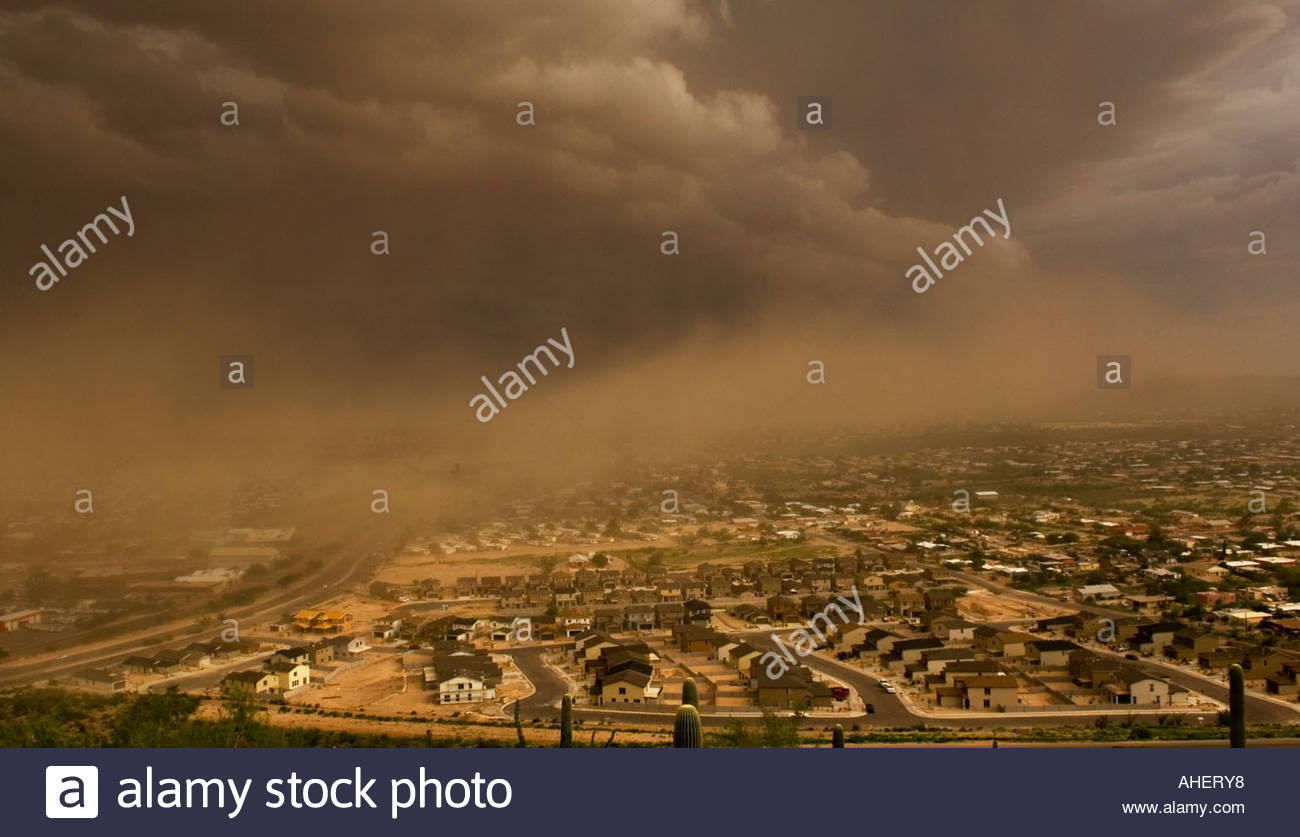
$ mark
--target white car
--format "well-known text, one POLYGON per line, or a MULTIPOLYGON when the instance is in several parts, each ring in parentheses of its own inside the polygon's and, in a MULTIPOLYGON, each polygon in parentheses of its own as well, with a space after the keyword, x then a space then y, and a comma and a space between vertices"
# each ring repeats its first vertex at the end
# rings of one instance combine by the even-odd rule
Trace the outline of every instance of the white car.
POLYGON ((880 686, 885 692, 889 694, 893 694, 896 692, 896 688, 891 682, 886 680, 887 681, 880 681, 880 686))

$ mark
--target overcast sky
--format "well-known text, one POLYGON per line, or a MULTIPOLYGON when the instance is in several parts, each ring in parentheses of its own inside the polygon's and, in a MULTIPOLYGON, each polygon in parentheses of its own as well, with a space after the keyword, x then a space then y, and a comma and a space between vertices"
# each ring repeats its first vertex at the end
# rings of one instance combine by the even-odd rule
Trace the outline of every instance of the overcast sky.
POLYGON ((270 442, 301 436, 303 422, 423 421, 472 448, 528 439, 544 424, 612 438, 639 424, 680 436, 769 416, 817 420, 962 421, 1095 397, 1095 355, 1132 354, 1137 383, 1170 374, 1298 373, 1296 310, 1300 2, 910 2, 555 0, 548 2, 268 3, 238 14, 226 3, 0 2, 0 247, 6 267, 0 302, 5 429, 32 457, 70 461, 88 452, 200 444, 198 428, 216 417, 270 442), (564 327, 573 337, 575 368, 558 370, 487 426, 467 406, 480 387, 564 327), (135 236, 114 238, 47 293, 36 290, 28 268, 124 194, 134 212, 135 236), (1001 197, 1012 234, 977 251, 923 295, 914 293, 904 271, 1001 197), (219 354, 253 353, 257 394, 240 403, 216 387, 219 354), (832 98, 831 130, 797 130, 796 100, 813 95, 832 98), (810 359, 825 362, 827 385, 818 391, 804 380, 810 359), (391 235, 391 256, 370 254, 372 230, 391 235), (659 253, 662 230, 680 234, 680 256, 659 253), (224 101, 239 103, 239 127, 219 124, 224 101), (517 102, 534 103, 536 126, 516 124, 517 102), (1246 252, 1254 229, 1267 233, 1267 256, 1246 252), (1101 101, 1115 103, 1117 125, 1097 124, 1101 101))

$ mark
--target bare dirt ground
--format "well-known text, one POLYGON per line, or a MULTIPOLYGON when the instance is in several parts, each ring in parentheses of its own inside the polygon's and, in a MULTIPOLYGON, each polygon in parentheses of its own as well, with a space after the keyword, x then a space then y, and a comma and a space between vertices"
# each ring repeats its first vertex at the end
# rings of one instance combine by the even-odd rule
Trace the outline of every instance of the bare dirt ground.
MULTIPOLYGON (((666 548, 675 546, 675 540, 665 536, 654 541, 622 540, 597 544, 563 544, 552 547, 515 546, 505 550, 488 550, 473 552, 460 552, 449 555, 431 555, 404 553, 392 557, 376 575, 377 580, 397 584, 407 584, 429 578, 439 579, 445 589, 454 585, 457 578, 466 576, 521 575, 538 572, 537 559, 548 556, 558 559, 557 569, 567 568, 567 559, 574 554, 589 554, 594 551, 609 553, 650 548, 666 548)), ((609 565, 608 569, 623 569, 627 565, 617 557, 609 565)))
POLYGON ((1074 609, 1066 607, 1024 602, 1004 597, 983 588, 971 588, 966 595, 957 601, 958 613, 962 618, 977 622, 995 622, 1028 619, 1041 619, 1073 613, 1074 609))
POLYGON ((415 715, 422 718, 448 718, 469 713, 498 718, 502 718, 502 707, 509 702, 532 693, 533 687, 518 671, 509 657, 497 654, 494 658, 502 668, 503 680, 497 689, 495 699, 471 706, 446 706, 435 703, 436 693, 424 689, 422 668, 400 669, 396 654, 373 654, 358 666, 346 668, 329 683, 300 692, 286 699, 290 706, 309 706, 331 711, 392 715, 415 715))

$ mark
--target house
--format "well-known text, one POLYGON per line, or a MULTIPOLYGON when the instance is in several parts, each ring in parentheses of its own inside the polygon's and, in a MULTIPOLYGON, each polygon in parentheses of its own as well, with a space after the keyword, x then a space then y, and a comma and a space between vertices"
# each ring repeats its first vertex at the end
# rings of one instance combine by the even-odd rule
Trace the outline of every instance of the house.
POLYGON ((309 647, 309 664, 315 666, 333 662, 335 659, 335 646, 327 641, 323 640, 310 646, 309 647))
POLYGON ((939 639, 932 637, 913 638, 894 642, 890 651, 891 655, 897 656, 904 665, 920 662, 924 653, 944 648, 944 643, 939 639))
POLYGON ((854 582, 859 591, 869 596, 878 597, 884 595, 887 590, 887 586, 883 577, 877 574, 864 574, 858 576, 854 582))
POLYGON ((699 599, 707 594, 708 589, 708 585, 706 581, 698 579, 687 579, 682 584, 682 594, 684 600, 699 599))
POLYGON ((747 643, 743 642, 732 647, 729 652, 728 664, 735 669, 744 678, 749 679, 751 666, 754 661, 760 659, 763 653, 758 649, 747 643))
POLYGON ((870 626, 852 623, 840 626, 832 638, 842 645, 850 649, 864 642, 865 637, 873 630, 870 626))
POLYGON ((766 611, 772 623, 777 624, 800 621, 802 617, 800 603, 790 597, 778 595, 767 598, 766 611))
POLYGON ((381 620, 374 623, 372 630, 372 639, 388 640, 394 638, 404 622, 400 619, 394 619, 392 620, 381 620))
POLYGON ((1293 660, 1283 664, 1281 671, 1269 675, 1265 677, 1267 692, 1281 697, 1295 699, 1300 695, 1300 661, 1293 660))
POLYGON ((310 664, 311 658, 311 650, 305 646, 299 646, 278 650, 273 653, 268 660, 268 663, 278 663, 282 662, 296 664, 310 664))
POLYGON ((624 623, 624 611, 622 607, 595 608, 592 624, 594 629, 605 632, 622 630, 624 623))
POLYGON ((816 592, 826 593, 830 591, 832 586, 832 574, 824 572, 810 572, 804 574, 801 579, 802 584, 806 587, 816 592))
POLYGON ((660 687, 652 685, 652 675, 630 668, 626 668, 602 676, 593 687, 592 693, 600 705, 605 706, 623 704, 655 704, 659 702, 660 687))
POLYGON ((655 610, 657 627, 661 630, 671 630, 684 621, 685 617, 684 603, 677 601, 656 603, 654 606, 655 610))
POLYGON ((681 624, 673 632, 673 638, 682 652, 708 652, 712 647, 712 640, 720 635, 717 631, 697 625, 689 624, 681 624))
POLYGON ((958 642, 969 642, 975 639, 976 624, 956 616, 944 614, 930 620, 929 631, 935 636, 941 639, 958 642))
POLYGON ((1166 681, 1149 676, 1145 672, 1129 666, 1122 666, 1119 670, 1111 673, 1105 681, 1099 684, 1101 689, 1110 696, 1112 703, 1121 704, 1159 706, 1170 704, 1170 684, 1166 681))
POLYGON ((1007 675, 995 676, 984 675, 961 680, 959 686, 965 689, 964 707, 968 709, 995 710, 1018 704, 1018 681, 1016 677, 1007 675))
POLYGON ((185 647, 185 651, 192 654, 195 666, 202 668, 209 666, 213 660, 217 658, 217 653, 221 643, 213 642, 203 642, 197 641, 191 643, 185 647))
POLYGON ((311 631, 327 633, 351 632, 353 619, 352 614, 342 611, 324 611, 311 627, 311 631))
POLYGON ((562 626, 565 635, 569 637, 575 637, 591 630, 591 618, 586 616, 577 615, 560 617, 558 621, 562 626))
POLYGON ((1065 636, 1068 630, 1077 624, 1076 615, 1067 615, 1040 619, 1036 622, 1036 629, 1038 632, 1049 633, 1059 637, 1065 636))
POLYGON ((1209 671, 1218 671, 1227 669, 1230 665, 1239 662, 1239 653, 1231 649, 1219 647, 1208 651, 1202 652, 1198 655, 1198 666, 1209 671))
POLYGON ((1089 650, 1081 649, 1070 653, 1068 667, 1069 672, 1075 683, 1082 686, 1098 687, 1122 667, 1116 658, 1101 655, 1089 650))
POLYGON ((458 665, 452 657, 424 670, 426 686, 436 688, 438 693, 437 702, 441 704, 462 703, 478 703, 495 698, 495 687, 482 672, 472 665, 458 665))
POLYGON ((295 626, 300 630, 306 631, 311 630, 313 625, 317 619, 323 616, 324 612, 317 610, 305 609, 297 612, 292 615, 292 620, 295 626))
POLYGON ((155 663, 154 658, 136 655, 132 655, 124 659, 121 664, 125 671, 132 674, 150 674, 154 672, 154 667, 155 663))
POLYGON ((975 630, 977 646, 992 653, 999 654, 1005 657, 1012 658, 1025 656, 1028 643, 1035 641, 1035 637, 1029 634, 1010 631, 1003 631, 984 628, 975 630))
POLYGON ((741 640, 724 634, 718 633, 710 640, 710 657, 725 664, 729 659, 731 649, 742 643, 741 640))
POLYGON ((917 590, 901 590, 898 594, 895 601, 895 611, 899 617, 909 622, 917 622, 921 614, 925 612, 926 606, 925 596, 917 590))
POLYGON ((625 616, 624 629, 628 631, 653 631, 655 627, 655 612, 653 604, 647 603, 635 603, 625 606, 625 616))
POLYGON ((684 586, 685 582, 681 577, 673 576, 664 579, 657 584, 657 588, 658 598, 660 602, 675 602, 679 603, 684 601, 684 586))
POLYGON ((529 603, 529 596, 525 589, 521 586, 511 586, 503 589, 499 598, 498 605, 501 610, 514 610, 527 607, 529 603))
POLYGON ((1173 597, 1162 595, 1135 595, 1124 596, 1138 613, 1147 616, 1158 616, 1174 601, 1173 597))
POLYGON ((521 641, 528 641, 532 639, 532 621, 530 617, 516 616, 506 620, 493 620, 492 640, 498 642, 521 641))
POLYGON ((1180 662, 1187 662, 1199 659, 1201 654, 1217 649, 1221 643, 1221 638, 1211 633, 1198 634, 1188 627, 1176 632, 1173 642, 1165 646, 1163 654, 1180 662))
POLYGON ((1261 647, 1255 647, 1244 654, 1240 662, 1242 666, 1246 682, 1250 684, 1263 684, 1267 677, 1281 672, 1285 664, 1300 659, 1300 655, 1291 652, 1261 647))
POLYGON ((684 617, 687 622, 705 627, 710 627, 712 618, 712 606, 707 602, 697 598, 687 599, 683 605, 684 611, 684 617))
POLYGON ((127 681, 125 673, 107 671, 102 669, 86 668, 75 672, 68 678, 67 683, 73 687, 89 689, 96 691, 112 693, 126 690, 127 681))
POLYGON ((154 658, 154 672, 165 675, 177 673, 183 669, 197 667, 195 657, 191 652, 173 649, 165 649, 158 652, 154 658))
POLYGON ((926 651, 922 653, 921 660, 925 667, 926 673, 933 676, 942 675, 948 665, 960 662, 973 662, 976 658, 976 653, 973 649, 961 648, 941 648, 926 651))
POLYGON ((803 666, 792 667, 776 678, 771 678, 764 667, 751 665, 751 687, 756 689, 758 706, 787 709, 798 709, 831 706, 833 697, 829 686, 814 679, 810 670, 803 666))
POLYGON ((340 661, 349 660, 369 650, 370 647, 362 636, 340 636, 325 640, 334 646, 334 661, 340 661))
POLYGON ((227 642, 223 641, 215 641, 210 643, 212 650, 210 657, 210 661, 224 661, 232 659, 247 653, 255 653, 258 649, 258 643, 227 642))
POLYGON ((933 588, 924 592, 924 597, 926 608, 930 610, 940 610, 956 605, 957 595, 955 590, 948 588, 933 588))
POLYGON ((266 671, 274 674, 278 681, 278 691, 283 694, 288 693, 306 686, 310 683, 310 666, 305 662, 276 661, 273 657, 266 665, 266 671))
POLYGON ((1081 602, 1102 601, 1119 600, 1123 594, 1114 585, 1104 583, 1080 587, 1075 590, 1075 600, 1081 602))
POLYGON ((279 678, 276 673, 265 670, 247 670, 227 674, 221 681, 222 694, 230 698, 239 695, 252 696, 270 694, 279 691, 279 678))
POLYGON ((767 612, 752 604, 745 604, 734 606, 730 611, 732 615, 750 625, 771 625, 771 620, 767 612))
POLYGON ((956 686, 967 680, 987 676, 997 676, 1005 673, 1001 665, 995 661, 987 660, 973 660, 969 661, 954 661, 945 666, 943 673, 943 684, 950 686, 956 686))
POLYGON ((0 632, 6 632, 15 631, 24 626, 40 624, 42 620, 42 610, 29 608, 11 611, 0 614, 0 632))
POLYGON ((1176 635, 1186 627, 1178 622, 1163 622, 1151 624, 1139 625, 1135 636, 1131 639, 1130 644, 1144 654, 1162 654, 1166 648, 1174 643, 1176 635))
POLYGON ((1024 658, 1030 665, 1039 669, 1069 670, 1070 657, 1072 653, 1081 649, 1077 644, 1069 640, 1047 639, 1036 639, 1026 643, 1024 658))
POLYGON ((597 682, 607 675, 626 670, 637 671, 651 676, 654 670, 648 646, 642 645, 625 645, 602 649, 597 657, 586 664, 587 670, 597 682))
POLYGON ((424 684, 425 689, 438 691, 438 696, 434 699, 439 703, 468 703, 494 699, 496 686, 501 682, 502 673, 500 668, 486 651, 453 642, 443 642, 434 645, 432 664, 423 668, 424 684))
POLYGON ((592 660, 597 658, 605 648, 617 647, 622 644, 603 632, 593 631, 578 638, 575 643, 575 658, 582 660, 592 660))

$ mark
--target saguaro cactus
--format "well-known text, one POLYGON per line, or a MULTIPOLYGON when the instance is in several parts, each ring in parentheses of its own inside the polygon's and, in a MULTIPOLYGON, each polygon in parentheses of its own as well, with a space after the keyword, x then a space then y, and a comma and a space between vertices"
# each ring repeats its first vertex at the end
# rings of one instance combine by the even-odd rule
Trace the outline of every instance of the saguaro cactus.
POLYGON ((845 748, 845 734, 842 725, 836 724, 833 729, 832 740, 832 748, 845 748))
POLYGON ((569 695, 565 695, 562 700, 561 711, 561 727, 559 747, 564 748, 571 748, 573 745, 573 732, 572 699, 569 695))
POLYGON ((698 687, 693 678, 686 678, 683 683, 682 698, 682 705, 692 705, 698 709, 699 705, 698 687))
POLYGON ((1229 668, 1230 726, 1230 748, 1242 748, 1246 747, 1245 714, 1245 696, 1244 673, 1240 665, 1234 664, 1229 668))
POLYGON ((702 728, 700 716, 695 706, 688 704, 684 704, 677 709, 674 722, 673 743, 674 748, 702 748, 702 728))

